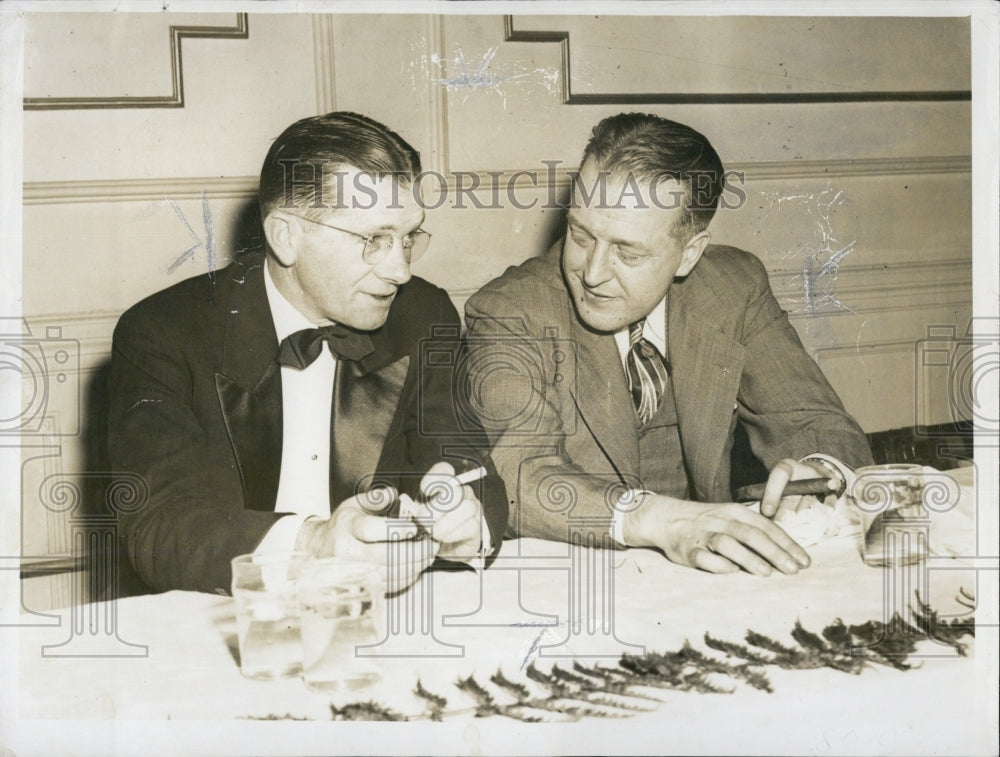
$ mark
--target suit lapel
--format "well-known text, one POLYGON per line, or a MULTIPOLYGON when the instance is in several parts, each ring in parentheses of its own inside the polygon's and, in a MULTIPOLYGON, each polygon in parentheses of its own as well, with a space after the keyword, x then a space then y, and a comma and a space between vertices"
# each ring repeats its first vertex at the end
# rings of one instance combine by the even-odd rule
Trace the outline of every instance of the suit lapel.
POLYGON ((334 408, 331 421, 331 480, 330 501, 333 506, 359 491, 367 489, 381 457, 386 440, 390 435, 409 370, 410 355, 394 355, 380 333, 373 335, 376 351, 358 363, 344 360, 338 362, 334 390, 334 408))
POLYGON ((254 255, 232 265, 219 274, 231 276, 232 292, 226 312, 226 324, 221 367, 215 378, 221 409, 236 458, 243 485, 245 507, 256 510, 273 510, 278 486, 282 445, 282 404, 280 368, 276 361, 278 344, 264 288, 262 255, 254 255))
MULTIPOLYGON (((681 440, 696 499, 710 500, 717 486, 716 477, 720 468, 733 413, 745 356, 745 349, 730 335, 717 329, 718 313, 726 311, 724 305, 713 291, 710 282, 677 280, 672 284, 667 297, 667 344, 681 440)), ((692 279, 698 271, 697 267, 688 279, 692 279)))
MULTIPOLYGON (((598 334, 583 328, 574 312, 571 316, 572 330, 578 357, 576 383, 570 390, 581 418, 621 477, 636 477, 639 471, 638 419, 630 396, 614 336, 607 334, 598 334)), ((576 429, 577 434, 583 429, 576 429)))

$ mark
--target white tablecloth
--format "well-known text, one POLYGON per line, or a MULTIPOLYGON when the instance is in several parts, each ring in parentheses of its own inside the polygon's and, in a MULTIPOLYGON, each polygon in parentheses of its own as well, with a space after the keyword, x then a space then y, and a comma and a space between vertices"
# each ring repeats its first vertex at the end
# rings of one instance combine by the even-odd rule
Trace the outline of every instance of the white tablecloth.
MULTIPOLYGON (((529 725, 502 718, 476 719, 469 713, 438 723, 364 725, 339 722, 254 722, 272 715, 330 721, 329 699, 305 689, 298 679, 269 682, 247 681, 239 673, 233 601, 227 597, 187 592, 171 592, 55 612, 60 624, 21 628, 18 713, 14 730, 20 755, 38 739, 82 753, 132 752, 325 753, 717 752, 722 753, 987 753, 995 751, 995 694, 983 696, 995 682, 995 627, 985 629, 963 659, 949 647, 922 641, 914 670, 903 672, 878 665, 856 676, 832 670, 766 670, 775 692, 768 694, 738 683, 733 694, 658 691, 662 703, 650 712, 619 720, 590 719, 567 725, 529 725)), ((469 571, 430 574, 407 596, 433 618, 432 626, 388 638, 384 682, 364 693, 336 698, 335 704, 371 699, 406 715, 420 714, 425 704, 411 693, 416 682, 449 699, 449 709, 469 708, 473 701, 453 686, 470 674, 504 700, 488 678, 499 668, 509 680, 524 682, 526 664, 570 666, 574 655, 584 663, 614 665, 620 652, 675 651, 686 641, 706 652, 703 634, 740 643, 749 628, 790 644, 795 620, 817 633, 838 616, 849 624, 886 619, 917 586, 941 614, 965 612, 956 599, 960 588, 977 593, 975 562, 933 558, 899 587, 899 576, 862 564, 854 536, 833 536, 809 548, 814 565, 794 576, 713 575, 675 566, 653 551, 606 552, 533 539, 506 542, 496 563, 481 575, 469 571), (570 617, 585 620, 574 631, 570 617)))

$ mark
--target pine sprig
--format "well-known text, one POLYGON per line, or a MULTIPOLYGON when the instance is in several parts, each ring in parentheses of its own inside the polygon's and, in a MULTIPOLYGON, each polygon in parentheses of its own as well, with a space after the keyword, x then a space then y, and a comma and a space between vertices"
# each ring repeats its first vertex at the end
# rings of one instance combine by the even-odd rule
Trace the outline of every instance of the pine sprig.
POLYGON ((545 673, 541 671, 536 667, 534 661, 526 668, 525 673, 528 678, 540 684, 550 691, 550 698, 572 698, 572 690, 570 686, 550 673, 545 673))
POLYGON ((661 699, 636 691, 633 683, 643 686, 648 685, 643 682, 638 682, 625 670, 621 668, 607 668, 596 664, 591 667, 584 666, 580 661, 573 660, 573 670, 595 680, 596 686, 603 692, 659 703, 661 699))
POLYGON ((704 636, 705 643, 708 647, 745 660, 749 663, 757 665, 768 665, 773 664, 774 658, 761 655, 749 649, 747 646, 715 638, 706 632, 704 636))
POLYGON ((802 650, 785 645, 763 634, 748 630, 744 638, 748 644, 759 647, 773 653, 775 657, 771 663, 785 669, 815 669, 823 666, 822 662, 814 655, 807 654, 802 650))
POLYGON ((852 674, 859 674, 864 666, 864 660, 843 654, 836 649, 830 646, 818 635, 804 628, 797 619, 791 635, 798 644, 812 653, 828 667, 852 674))
POLYGON ((967 645, 959 640, 967 634, 974 635, 974 618, 971 625, 965 618, 955 618, 950 622, 940 619, 937 612, 931 608, 929 604, 922 601, 918 593, 916 597, 917 609, 911 608, 911 613, 915 618, 917 628, 924 632, 928 638, 952 646, 960 656, 966 656, 967 645))
POLYGON ((330 708, 333 720, 340 721, 406 721, 408 718, 385 707, 373 701, 358 703, 351 703, 339 708, 331 703, 330 708))
POLYGON ((414 695, 424 700, 428 703, 428 716, 433 721, 440 722, 444 711, 448 703, 447 699, 441 696, 433 694, 424 688, 421 681, 418 678, 414 691, 414 695))
POLYGON ((473 698, 477 702, 476 713, 476 717, 487 717, 491 715, 502 714, 502 708, 496 704, 491 694, 478 683, 472 675, 467 678, 458 680, 455 685, 459 690, 473 698))
POLYGON ((887 624, 880 621, 869 621, 863 624, 849 627, 850 633, 860 644, 863 649, 860 653, 868 659, 878 663, 888 665, 900 670, 908 670, 913 667, 905 659, 916 650, 916 642, 926 637, 917 629, 907 623, 897 611, 887 624))
POLYGON ((770 683, 761 671, 754 669, 747 664, 732 665, 722 660, 710 657, 693 647, 686 641, 680 653, 692 664, 705 671, 722 675, 741 680, 755 688, 766 691, 771 692, 770 683))
POLYGON ((520 704, 531 698, 531 694, 528 688, 522 684, 511 681, 505 677, 501 669, 498 669, 490 679, 492 683, 511 694, 517 699, 520 704))
POLYGON ((577 697, 586 701, 611 707, 633 711, 644 711, 648 709, 648 705, 638 705, 633 700, 645 700, 659 703, 660 700, 630 691, 627 684, 607 685, 591 676, 582 675, 578 672, 570 671, 561 668, 554 664, 549 674, 577 688, 577 697))
MULTIPOLYGON (((616 666, 586 665, 574 659, 571 670, 554 664, 546 673, 533 662, 525 670, 526 677, 540 686, 545 693, 536 697, 525 683, 507 678, 499 668, 488 682, 517 701, 513 704, 499 704, 492 693, 473 676, 458 679, 453 685, 473 700, 475 707, 448 711, 449 700, 427 690, 419 679, 412 693, 427 704, 424 714, 407 717, 373 701, 348 704, 341 708, 329 705, 333 720, 404 721, 426 719, 435 721, 464 712, 474 712, 476 717, 504 716, 524 722, 572 722, 584 717, 622 718, 653 710, 664 700, 640 691, 647 688, 708 693, 733 693, 721 683, 726 679, 736 680, 762 691, 774 691, 762 668, 768 666, 804 670, 828 667, 857 675, 870 664, 887 665, 903 671, 913 667, 908 660, 919 641, 929 639, 953 646, 960 655, 968 653, 963 637, 975 635, 974 616, 945 620, 917 595, 916 608, 911 607, 912 625, 896 612, 888 622, 874 621, 848 626, 839 617, 817 634, 796 621, 790 635, 796 644, 790 645, 755 631, 747 631, 744 645, 704 635, 705 646, 741 663, 707 654, 685 642, 679 650, 664 652, 650 651, 643 655, 622 655, 616 666)), ((271 715, 261 719, 299 719, 289 715, 271 715)))

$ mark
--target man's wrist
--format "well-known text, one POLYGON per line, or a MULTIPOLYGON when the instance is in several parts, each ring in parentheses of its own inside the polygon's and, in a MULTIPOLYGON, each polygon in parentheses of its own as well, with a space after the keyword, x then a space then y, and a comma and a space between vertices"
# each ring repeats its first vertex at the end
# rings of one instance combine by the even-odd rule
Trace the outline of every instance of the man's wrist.
POLYGON ((317 547, 317 536, 320 528, 324 520, 314 515, 306 518, 300 526, 296 537, 295 550, 305 552, 314 556, 318 556, 317 547))
POLYGON ((637 535, 634 531, 636 520, 636 511, 643 507, 654 493, 647 490, 634 490, 628 489, 619 497, 614 506, 610 528, 610 535, 613 541, 622 547, 637 546, 637 535))
POLYGON ((856 477, 853 470, 837 459, 821 453, 815 453, 804 457, 800 461, 824 472, 824 474, 838 481, 838 492, 844 493, 850 491, 851 486, 856 477))

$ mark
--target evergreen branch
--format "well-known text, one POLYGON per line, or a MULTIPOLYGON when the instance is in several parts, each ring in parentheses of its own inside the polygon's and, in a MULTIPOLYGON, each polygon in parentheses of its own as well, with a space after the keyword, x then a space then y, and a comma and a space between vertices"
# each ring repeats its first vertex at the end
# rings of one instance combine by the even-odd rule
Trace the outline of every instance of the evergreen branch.
POLYGON ((860 673, 864 665, 863 659, 843 654, 823 641, 821 637, 803 627, 798 619, 791 634, 797 643, 815 655, 828 667, 855 675, 860 673))
POLYGON ((502 708, 496 704, 491 694, 476 681, 471 674, 468 678, 458 680, 455 685, 459 690, 473 698, 477 704, 476 711, 476 717, 485 717, 496 714, 502 714, 502 708))
POLYGON ((373 701, 369 700, 368 702, 346 704, 342 709, 331 703, 330 708, 333 720, 342 721, 407 721, 407 717, 393 711, 373 701))
POLYGON ((824 639, 831 644, 833 648, 842 654, 849 655, 853 655, 853 638, 849 628, 843 622, 841 618, 836 618, 832 624, 824 628, 822 632, 824 639))
POLYGON ((662 702, 661 699, 644 694, 635 691, 621 670, 602 667, 598 665, 588 668, 578 661, 573 660, 573 670, 587 678, 593 679, 596 688, 607 693, 641 699, 653 702, 662 702))
POLYGON ((769 665, 774 663, 774 659, 762 656, 743 645, 714 638, 706 632, 704 636, 705 643, 708 647, 745 660, 750 663, 760 665, 769 665))
POLYGON ((423 687, 422 682, 418 679, 413 693, 418 697, 425 700, 428 704, 429 717, 433 721, 440 722, 444 711, 448 703, 446 698, 434 694, 428 691, 423 687))
POLYGON ((546 674, 538 670, 534 663, 531 663, 525 671, 528 678, 541 684, 551 692, 551 697, 557 698, 564 697, 572 698, 572 692, 570 687, 550 674, 546 674))
POLYGON ((775 658, 772 663, 784 669, 814 669, 824 665, 816 656, 806 654, 800 650, 783 644, 763 634, 753 631, 747 631, 745 638, 750 645, 760 647, 775 654, 775 658))
MULTIPOLYGON (((967 644, 959 640, 975 634, 974 617, 945 620, 917 595, 915 607, 910 608, 913 624, 906 622, 897 611, 888 622, 874 621, 848 626, 838 617, 818 635, 796 622, 791 634, 797 646, 790 646, 753 630, 745 634, 746 646, 704 635, 705 646, 742 662, 715 657, 691 646, 687 641, 677 651, 648 652, 644 655, 622 655, 616 667, 586 665, 574 659, 571 670, 555 665, 545 673, 532 664, 524 671, 528 679, 544 687, 546 695, 533 698, 531 689, 521 682, 508 679, 499 668, 489 681, 516 699, 516 704, 501 704, 472 676, 458 679, 454 685, 474 701, 474 707, 447 711, 448 699, 425 689, 418 679, 412 694, 428 703, 426 714, 407 717, 372 701, 329 707, 334 720, 366 720, 399 721, 426 719, 441 721, 444 717, 473 712, 477 718, 499 715, 525 722, 572 722, 584 717, 621 718, 654 710, 663 700, 634 690, 639 687, 707 693, 733 693, 714 678, 721 675, 771 693, 771 683, 760 667, 770 665, 788 669, 813 669, 824 666, 856 674, 868 663, 887 665, 906 671, 913 667, 907 660, 921 640, 931 639, 951 645, 964 656, 967 644)), ((285 715, 271 715, 254 720, 306 719, 285 715)))
POLYGON ((501 669, 498 669, 496 673, 490 679, 494 684, 514 695, 520 703, 530 698, 531 694, 527 687, 522 684, 512 682, 505 677, 501 669))

